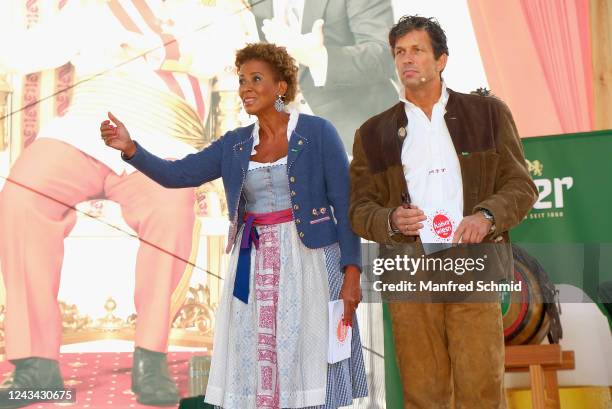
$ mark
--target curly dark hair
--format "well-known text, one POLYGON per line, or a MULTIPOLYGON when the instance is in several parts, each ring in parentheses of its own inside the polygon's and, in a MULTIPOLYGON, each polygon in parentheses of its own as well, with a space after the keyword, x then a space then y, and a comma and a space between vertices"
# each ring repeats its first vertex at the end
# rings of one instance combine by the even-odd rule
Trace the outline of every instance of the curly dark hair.
POLYGON ((437 59, 443 54, 449 55, 446 35, 439 23, 435 18, 428 18, 416 15, 405 15, 392 27, 389 33, 389 42, 390 43, 392 55, 397 39, 414 30, 424 30, 429 34, 435 58, 437 59))
POLYGON ((298 71, 298 67, 294 58, 290 56, 285 47, 278 46, 271 43, 253 43, 245 45, 245 47, 237 51, 236 55, 235 64, 237 69, 249 60, 258 60, 268 63, 276 75, 276 80, 281 80, 286 82, 288 86, 284 98, 284 102, 288 103, 294 100, 297 92, 297 86, 298 80, 297 75, 298 71))

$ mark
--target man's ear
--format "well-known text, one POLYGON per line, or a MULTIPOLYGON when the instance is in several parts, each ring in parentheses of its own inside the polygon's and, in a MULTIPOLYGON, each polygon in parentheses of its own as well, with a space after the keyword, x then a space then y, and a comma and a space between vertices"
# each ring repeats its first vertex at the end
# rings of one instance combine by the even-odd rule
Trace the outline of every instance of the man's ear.
POLYGON ((445 69, 447 63, 448 57, 448 55, 444 53, 444 54, 441 55, 436 62, 437 72, 440 73, 445 69))

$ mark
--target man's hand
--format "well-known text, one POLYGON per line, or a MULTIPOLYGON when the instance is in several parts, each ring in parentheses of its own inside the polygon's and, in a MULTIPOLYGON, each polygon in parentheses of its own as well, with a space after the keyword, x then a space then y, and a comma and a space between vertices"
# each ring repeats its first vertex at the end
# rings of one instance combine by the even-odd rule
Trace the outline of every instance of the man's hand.
POLYGON ((427 218, 424 214, 424 212, 414 205, 410 205, 410 207, 399 207, 394 210, 391 216, 391 227, 407 236, 415 236, 419 235, 419 229, 423 228, 423 224, 421 222, 427 218))
POLYGON ((465 217, 460 223, 454 234, 452 242, 455 243, 459 243, 472 244, 481 243, 485 236, 489 233, 492 226, 492 222, 486 218, 480 211, 475 214, 465 217))
POLYGON ((278 45, 285 46, 290 55, 294 57, 300 64, 310 67, 319 63, 325 54, 323 30, 324 21, 320 18, 314 22, 310 33, 302 34, 296 32, 285 24, 275 20, 265 19, 261 29, 265 35, 267 41, 278 45))
POLYGON ((347 326, 352 326, 354 313, 359 303, 361 302, 362 296, 360 284, 360 271, 355 265, 348 265, 345 269, 343 282, 339 296, 344 302, 344 320, 347 326))

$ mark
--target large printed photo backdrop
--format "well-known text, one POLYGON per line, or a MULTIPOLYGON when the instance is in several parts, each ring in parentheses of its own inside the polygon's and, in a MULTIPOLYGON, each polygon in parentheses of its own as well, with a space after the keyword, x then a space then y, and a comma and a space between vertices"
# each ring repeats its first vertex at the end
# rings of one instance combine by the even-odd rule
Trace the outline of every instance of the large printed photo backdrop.
MULTIPOLYGON (((545 0, 493 2, 486 0, 164 0, 7 0, 0 3, 0 189, 5 189, 11 171, 28 148, 46 138, 65 144, 106 167, 110 176, 122 178, 134 171, 99 141, 98 124, 111 109, 151 151, 173 159, 202 148, 229 129, 253 122, 241 109, 233 60, 234 51, 250 41, 272 41, 287 47, 300 66, 300 93, 291 108, 329 118, 336 125, 350 156, 355 129, 370 116, 397 102, 397 81, 387 43, 388 28, 406 13, 437 17, 447 34, 451 56, 443 77, 449 88, 465 93, 485 87, 511 107, 521 137, 543 136, 524 141, 529 169, 541 193, 537 205, 512 236, 537 257, 555 281, 576 287, 595 300, 599 284, 611 278, 609 244, 611 196, 608 182, 611 134, 590 132, 611 127, 605 90, 593 78, 606 78, 606 62, 606 36, 607 0, 576 0, 559 3, 545 0)), ((59 291, 65 340, 62 352, 131 350, 135 320, 134 295, 139 248, 152 245, 141 242, 119 199, 103 189, 60 204, 73 218, 62 249, 56 254, 61 260, 59 291), (113 342, 100 335, 104 327, 120 331, 113 342)), ((216 183, 197 188, 173 217, 183 222, 191 243, 179 252, 165 251, 185 264, 176 275, 171 300, 170 348, 210 352, 216 304, 225 273, 224 238, 227 227, 222 187, 216 183)), ((365 407, 391 407, 399 401, 397 373, 392 370, 393 347, 388 326, 383 333, 382 306, 371 304, 359 308, 371 396, 358 405, 365 407)), ((27 162, 20 171, 38 182, 47 173, 41 161, 27 162)), ((0 225, 0 241, 23 240, 24 231, 0 225)), ((86 169, 73 166, 65 178, 85 174, 86 169)), ((145 202, 135 218, 154 208, 155 202, 145 202)), ((6 304, 5 287, 0 284, 0 305, 6 304)), ((24 185, 37 191, 55 184, 24 185)), ((60 157, 50 169, 56 170, 67 162, 60 157)))

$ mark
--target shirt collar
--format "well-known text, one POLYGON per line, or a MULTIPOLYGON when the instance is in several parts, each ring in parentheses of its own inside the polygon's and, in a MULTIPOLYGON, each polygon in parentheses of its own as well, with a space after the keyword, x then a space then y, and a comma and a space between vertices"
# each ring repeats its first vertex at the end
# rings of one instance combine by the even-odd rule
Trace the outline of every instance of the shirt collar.
MULTIPOLYGON (((290 138, 297 125, 298 120, 299 116, 299 111, 296 109, 289 109, 289 119, 287 127, 287 139, 290 140, 290 138)), ((255 147, 259 144, 259 121, 255 121, 252 133, 253 139, 253 146, 252 150, 251 155, 255 155, 256 153, 255 147)))
MULTIPOLYGON (((442 83, 441 94, 439 100, 433 106, 440 104, 444 108, 445 108, 449 98, 449 94, 446 85, 444 81, 440 82, 442 83)), ((402 85, 399 90, 399 100, 405 104, 409 109, 420 109, 414 104, 406 99, 405 94, 405 87, 402 85)))

